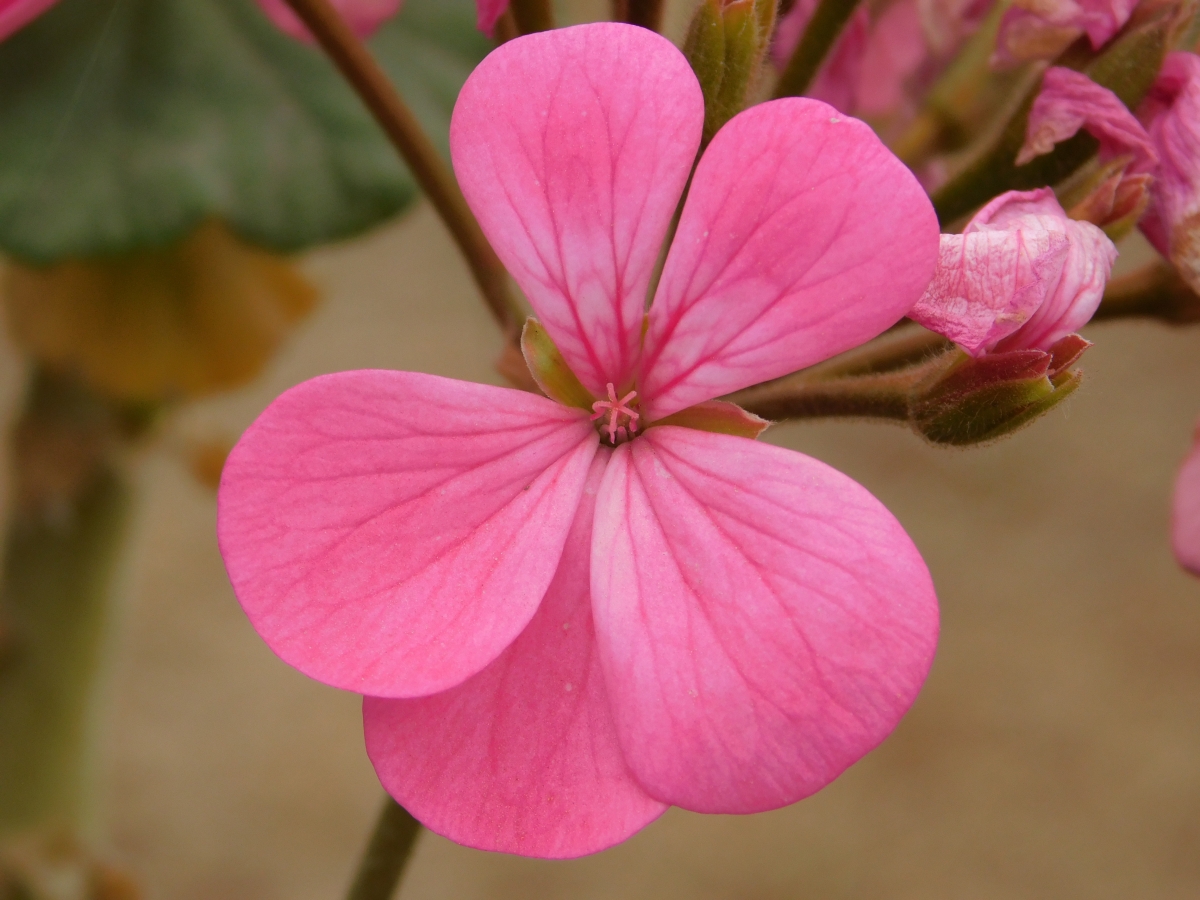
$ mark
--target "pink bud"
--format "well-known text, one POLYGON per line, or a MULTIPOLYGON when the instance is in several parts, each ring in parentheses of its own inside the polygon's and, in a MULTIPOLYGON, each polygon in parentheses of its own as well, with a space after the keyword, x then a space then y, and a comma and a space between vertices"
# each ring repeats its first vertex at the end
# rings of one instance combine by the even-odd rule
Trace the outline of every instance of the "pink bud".
POLYGON ((1098 49, 1110 40, 1130 17, 1139 0, 1016 0, 1001 22, 993 63, 1000 66, 1010 66, 1034 59, 1052 59, 1081 35, 1086 33, 1093 48, 1098 49))
POLYGON ((1061 67, 1051 67, 1044 75, 1041 89, 1030 111, 1025 141, 1016 159, 1017 165, 1023 165, 1036 157, 1051 151, 1055 145, 1073 136, 1082 128, 1100 141, 1100 158, 1105 161, 1124 154, 1134 157, 1127 170, 1130 175, 1152 173, 1158 165, 1158 155, 1144 128, 1116 95, 1079 72, 1061 67))
POLYGON ((1048 188, 1027 192, 1010 191, 994 199, 973 218, 962 234, 942 234, 938 266, 933 281, 909 314, 916 322, 955 341, 972 356, 1023 349, 1049 350, 1061 339, 1081 328, 1096 310, 1118 251, 1101 230, 1090 223, 1070 220, 1048 188))
POLYGON ((58 0, 0 0, 0 41, 5 39, 26 25, 54 5, 58 0))
MULTIPOLYGON (((374 33, 384 22, 398 13, 403 0, 331 0, 332 5, 344 17, 355 33, 364 38, 374 33)), ((284 0, 258 0, 260 6, 278 28, 296 39, 311 42, 313 36, 284 0)))
POLYGON ((1159 76, 1139 112, 1161 160, 1149 207, 1140 224, 1141 229, 1154 246, 1174 263, 1181 275, 1193 289, 1200 290, 1200 57, 1186 51, 1169 53, 1159 76))

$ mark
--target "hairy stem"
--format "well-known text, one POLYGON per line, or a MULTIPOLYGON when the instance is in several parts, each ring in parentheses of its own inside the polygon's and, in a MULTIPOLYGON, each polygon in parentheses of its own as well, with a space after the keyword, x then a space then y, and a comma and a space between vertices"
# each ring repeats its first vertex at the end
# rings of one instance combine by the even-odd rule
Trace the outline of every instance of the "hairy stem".
POLYGON ((654 31, 661 31, 664 7, 664 0, 613 0, 613 20, 626 22, 644 27, 654 31))
POLYGON ((803 95, 808 88, 844 27, 859 5, 859 0, 821 0, 806 28, 776 86, 774 94, 776 98, 803 95))
POLYGON ((1200 298, 1180 276, 1174 267, 1165 261, 1159 260, 1140 269, 1109 282, 1102 301, 1092 321, 1121 318, 1141 317, 1156 318, 1175 325, 1200 323, 1200 298))
POLYGON ((16 429, 15 499, 5 541, 4 570, 0 600, 0 833, 47 827, 77 830, 87 825, 93 707, 111 605, 110 586, 125 533, 130 490, 122 476, 104 460, 110 437, 108 410, 75 385, 39 374, 16 429))
POLYGON ((413 846, 422 826, 402 807, 388 796, 381 812, 348 894, 348 900, 389 900, 395 892, 411 854, 413 846))
POLYGON ((384 72, 328 0, 286 0, 359 95, 398 151, 447 227, 464 256, 494 318, 507 333, 515 334, 521 319, 505 268, 495 253, 466 202, 450 170, 384 72))

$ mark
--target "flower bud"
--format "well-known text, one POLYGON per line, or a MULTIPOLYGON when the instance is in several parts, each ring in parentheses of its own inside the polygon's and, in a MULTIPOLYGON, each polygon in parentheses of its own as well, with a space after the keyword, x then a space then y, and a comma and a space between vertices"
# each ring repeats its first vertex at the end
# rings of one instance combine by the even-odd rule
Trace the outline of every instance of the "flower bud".
POLYGON ((774 28, 775 0, 703 0, 693 17, 683 49, 702 88, 705 104, 704 147, 725 122, 745 108, 748 94, 759 75, 763 58, 774 28))
POLYGON ((1077 335, 1068 335, 1049 350, 1020 350, 991 354, 976 359, 961 353, 952 365, 914 392, 910 408, 910 420, 916 431, 933 443, 960 446, 995 440, 1028 424, 1069 396, 1080 383, 1081 372, 1069 368, 1090 344, 1077 335))
POLYGON ((1161 160, 1149 207, 1140 224, 1145 235, 1160 252, 1171 260, 1192 289, 1200 291, 1200 58, 1191 53, 1175 52, 1168 55, 1160 74, 1139 112, 1161 160))
POLYGON ((1089 222, 1101 228, 1111 240, 1116 241, 1131 231, 1146 210, 1150 199, 1150 188, 1154 181, 1153 176, 1143 173, 1130 173, 1133 156, 1126 155, 1086 168, 1079 179, 1073 179, 1071 185, 1059 195, 1071 219, 1089 222))
POLYGON ((1130 18, 1139 0, 1015 0, 1002 21, 992 64, 1005 67, 1036 59, 1050 60, 1056 57, 1085 32, 1093 49, 1097 50, 1110 40, 1130 18))
POLYGON ((909 316, 924 326, 952 340, 972 356, 1026 349, 1046 350, 1087 322, 1098 307, 1117 252, 1112 242, 1094 224, 1069 220, 1048 188, 1027 192, 1007 192, 983 208, 960 235, 942 235, 938 267, 930 285, 909 316))

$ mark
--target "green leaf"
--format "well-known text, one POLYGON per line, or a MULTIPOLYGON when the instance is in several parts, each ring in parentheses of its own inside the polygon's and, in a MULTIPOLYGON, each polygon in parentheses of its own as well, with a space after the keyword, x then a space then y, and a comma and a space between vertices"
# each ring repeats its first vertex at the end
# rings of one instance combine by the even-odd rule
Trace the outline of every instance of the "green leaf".
MULTIPOLYGON (((208 216, 221 217, 245 238, 274 250, 289 251, 353 235, 399 212, 416 198, 416 187, 374 121, 319 50, 278 33, 252 0, 66 0, 0 46, 0 224, 0 248, 39 265, 70 257, 121 253, 178 240, 208 216)), ((450 111, 463 81, 489 46, 475 30, 472 0, 409 0, 405 10, 373 39, 372 48, 437 143, 445 149, 450 111)))

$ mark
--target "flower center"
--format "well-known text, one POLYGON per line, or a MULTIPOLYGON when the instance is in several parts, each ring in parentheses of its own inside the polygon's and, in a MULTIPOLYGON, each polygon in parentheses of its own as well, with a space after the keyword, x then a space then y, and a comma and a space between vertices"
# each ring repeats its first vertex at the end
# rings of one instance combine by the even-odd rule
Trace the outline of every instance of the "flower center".
POLYGON ((594 402, 592 406, 594 411, 591 420, 595 421, 607 416, 607 421, 598 426, 602 435, 606 433, 608 443, 615 446, 628 440, 637 434, 640 415, 635 406, 631 404, 636 400, 637 392, 631 391, 618 400, 613 383, 607 383, 608 399, 594 402))

